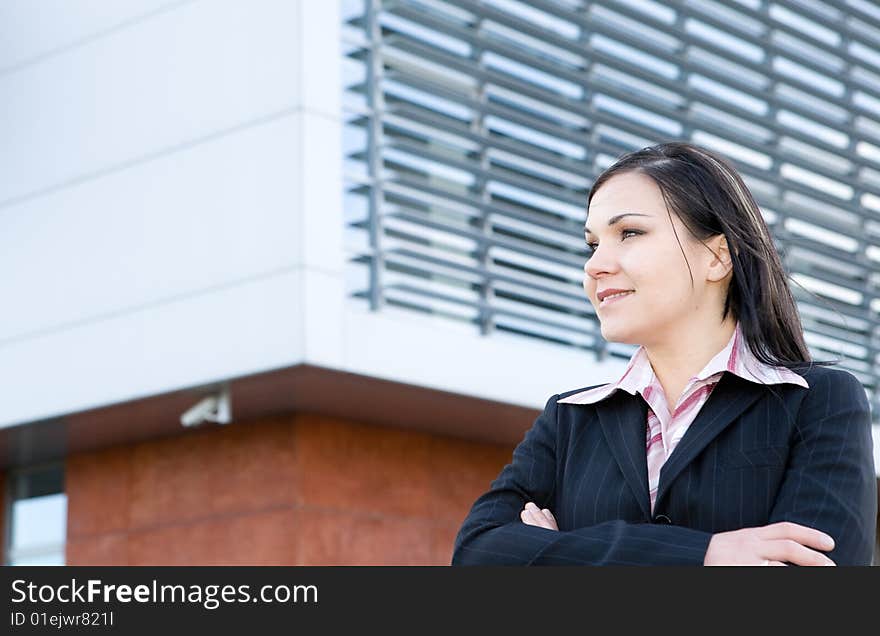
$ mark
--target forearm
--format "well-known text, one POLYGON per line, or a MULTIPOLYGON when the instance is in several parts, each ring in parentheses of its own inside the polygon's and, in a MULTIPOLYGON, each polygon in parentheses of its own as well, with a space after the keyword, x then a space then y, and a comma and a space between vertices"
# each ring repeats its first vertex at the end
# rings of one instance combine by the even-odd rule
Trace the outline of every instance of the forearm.
POLYGON ((452 565, 702 565, 712 534, 679 526, 611 521, 566 532, 552 531, 516 521, 460 537, 453 555, 452 565))

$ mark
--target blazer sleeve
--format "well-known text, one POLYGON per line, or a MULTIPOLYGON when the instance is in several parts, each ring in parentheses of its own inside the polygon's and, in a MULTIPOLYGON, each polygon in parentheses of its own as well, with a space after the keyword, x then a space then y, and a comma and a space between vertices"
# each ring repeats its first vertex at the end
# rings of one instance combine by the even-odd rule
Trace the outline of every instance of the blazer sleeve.
POLYGON ((877 504, 877 479, 873 460, 870 407, 862 385, 854 375, 842 370, 830 370, 809 378, 810 388, 800 407, 791 440, 787 469, 771 512, 770 523, 788 521, 818 529, 830 535, 835 541, 835 549, 826 554, 839 565, 871 565, 876 538, 877 504))
POLYGON ((554 531, 524 524, 518 516, 527 501, 533 501, 540 507, 552 508, 556 487, 557 394, 548 400, 543 411, 514 452, 512 460, 492 483, 489 491, 478 498, 464 521, 456 539, 451 565, 702 565, 712 534, 678 526, 610 521, 570 531, 554 531))

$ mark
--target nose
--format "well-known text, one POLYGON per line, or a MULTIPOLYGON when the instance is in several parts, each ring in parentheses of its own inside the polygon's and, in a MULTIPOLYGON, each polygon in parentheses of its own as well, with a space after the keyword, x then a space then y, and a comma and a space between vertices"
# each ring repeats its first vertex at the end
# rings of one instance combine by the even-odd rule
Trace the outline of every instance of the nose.
POLYGON ((586 275, 594 279, 606 273, 613 273, 617 267, 611 252, 604 250, 600 245, 586 261, 584 267, 584 271, 586 275))

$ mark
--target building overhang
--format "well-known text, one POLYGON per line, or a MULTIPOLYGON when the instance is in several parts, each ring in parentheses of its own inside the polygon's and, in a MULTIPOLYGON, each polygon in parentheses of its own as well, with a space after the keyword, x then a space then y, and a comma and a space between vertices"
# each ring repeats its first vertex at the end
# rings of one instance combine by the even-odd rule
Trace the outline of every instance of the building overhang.
POLYGON ((539 412, 530 408, 418 386, 308 365, 299 365, 229 380, 225 383, 199 386, 39 421, 25 423, 0 429, 0 469, 62 459, 71 454, 164 437, 186 434, 196 428, 225 425, 208 422, 189 428, 181 424, 181 415, 200 400, 227 387, 231 400, 232 425, 240 425, 278 415, 307 413, 340 418, 368 424, 456 437, 475 441, 511 445, 518 443, 539 412))

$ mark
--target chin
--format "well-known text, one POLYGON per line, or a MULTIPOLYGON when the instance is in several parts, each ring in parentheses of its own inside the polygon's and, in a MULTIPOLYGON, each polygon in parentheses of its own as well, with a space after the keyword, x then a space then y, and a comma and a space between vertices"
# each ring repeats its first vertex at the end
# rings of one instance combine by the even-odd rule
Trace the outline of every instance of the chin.
POLYGON ((603 322, 600 326, 601 335, 606 341, 623 344, 639 344, 639 339, 632 331, 625 328, 623 326, 615 327, 603 322))

